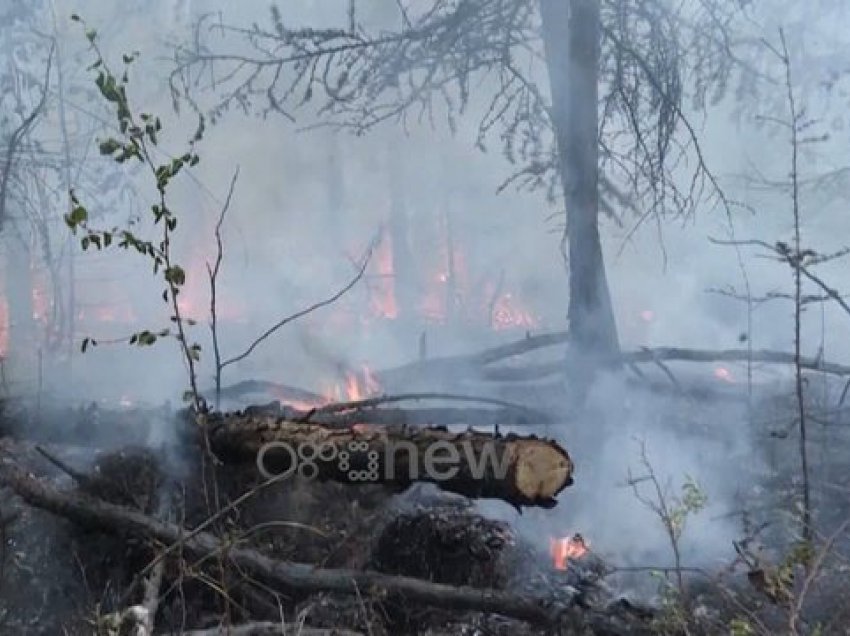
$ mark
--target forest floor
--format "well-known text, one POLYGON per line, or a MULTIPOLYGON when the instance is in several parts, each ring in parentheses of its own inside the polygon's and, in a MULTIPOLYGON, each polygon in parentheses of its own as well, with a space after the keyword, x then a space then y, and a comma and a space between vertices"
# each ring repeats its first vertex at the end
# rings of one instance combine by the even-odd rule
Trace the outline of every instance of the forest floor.
MULTIPOLYGON (((650 431, 646 461, 619 457, 623 474, 633 464, 633 497, 641 498, 663 547, 680 550, 680 561, 640 563, 647 556, 630 548, 631 524, 614 510, 605 527, 581 528, 590 539, 590 551, 570 559, 565 570, 554 567, 541 520, 552 512, 534 510, 515 519, 489 506, 420 483, 401 493, 380 485, 355 485, 294 479, 260 491, 256 466, 215 466, 197 445, 164 430, 180 430, 180 420, 165 408, 48 405, 6 400, 0 419, 0 458, 62 492, 78 492, 158 518, 164 486, 170 494, 167 519, 184 528, 197 528, 247 492, 257 491, 206 528, 230 547, 253 549, 275 562, 310 564, 322 570, 373 571, 465 588, 499 590, 518 599, 534 599, 559 619, 549 626, 492 612, 442 608, 371 588, 353 594, 311 589, 282 591, 222 553, 202 558, 178 552, 164 567, 155 619, 155 634, 226 633, 220 625, 254 626, 252 633, 279 633, 281 621, 295 633, 426 634, 513 634, 517 633, 668 634, 847 634, 850 555, 850 411, 837 403, 841 386, 825 386, 807 406, 813 539, 799 541, 802 481, 794 399, 783 383, 759 387, 748 402, 739 387, 692 391, 686 380, 672 390, 631 383, 615 405, 592 397, 555 429, 578 464, 575 491, 566 490, 567 504, 578 519, 595 519, 589 511, 606 506, 603 477, 634 438, 650 431), (678 449, 702 448, 701 466, 689 467, 690 451, 681 450, 683 469, 723 484, 720 497, 735 500, 724 508, 737 535, 718 552, 699 523, 700 507, 687 500, 687 491, 668 487, 669 456, 678 449), (76 479, 52 463, 39 449, 79 475, 76 479), (659 491, 643 490, 656 470, 659 491), (664 528, 682 533, 665 545, 664 528), (712 559, 700 558, 702 540, 712 559)), ((103 619, 138 602, 138 575, 165 546, 143 535, 89 527, 24 503, 6 483, 0 498, 2 545, 0 577, 0 634, 111 634, 103 619)), ((823 381, 812 373, 809 387, 823 381)))

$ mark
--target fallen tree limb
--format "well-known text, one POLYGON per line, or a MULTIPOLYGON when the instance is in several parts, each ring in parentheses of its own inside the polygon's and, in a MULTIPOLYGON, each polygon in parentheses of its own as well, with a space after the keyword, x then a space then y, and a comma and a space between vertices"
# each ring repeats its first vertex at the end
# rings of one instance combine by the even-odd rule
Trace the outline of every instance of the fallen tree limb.
POLYGON ((289 634, 301 636, 362 636, 362 633, 345 629, 331 628, 314 628, 295 623, 253 622, 240 625, 188 631, 182 632, 183 636, 279 636, 289 634))
MULTIPOLYGON (((694 362, 701 363, 724 362, 746 362, 750 360, 755 363, 787 365, 794 365, 794 353, 766 350, 749 352, 743 349, 721 350, 707 350, 666 347, 621 353, 615 360, 627 364, 653 363, 657 366, 664 362, 694 362)), ((498 382, 529 382, 566 372, 565 362, 557 361, 517 367, 481 367, 473 369, 467 368, 468 377, 479 380, 498 382)), ((850 366, 828 362, 814 358, 805 357, 800 360, 802 368, 812 371, 818 371, 833 375, 850 376, 850 366)), ((432 373, 430 369, 423 367, 422 374, 432 373)), ((388 377, 392 377, 396 370, 391 370, 388 377)), ((439 373, 448 373, 448 369, 443 369, 439 373)))
MULTIPOLYGON (((705 350, 667 347, 661 348, 647 349, 635 352, 624 353, 619 358, 624 362, 653 362, 657 360, 695 362, 744 362, 751 360, 756 363, 779 364, 794 364, 795 359, 793 353, 765 350, 760 350, 749 352, 745 350, 705 350)), ((819 359, 803 357, 801 361, 801 366, 806 369, 819 371, 835 375, 850 375, 850 366, 826 362, 819 359)))
POLYGON ((528 337, 524 339, 487 349, 477 353, 428 359, 411 363, 376 373, 378 380, 383 384, 394 384, 404 386, 424 377, 447 374, 460 377, 464 372, 481 373, 482 368, 497 362, 539 349, 561 344, 566 344, 568 340, 568 332, 557 332, 528 337))
POLYGON ((204 428, 211 449, 223 462, 256 462, 268 476, 291 471, 304 477, 331 480, 344 483, 384 483, 404 488, 417 481, 430 481, 442 489, 471 497, 497 498, 517 506, 554 507, 557 494, 572 483, 573 464, 566 451, 555 442, 534 436, 498 435, 470 430, 458 433, 442 428, 411 428, 397 425, 375 426, 365 413, 360 421, 369 424, 358 424, 345 428, 262 413, 249 409, 244 412, 208 415, 204 428))
POLYGON ((136 511, 75 493, 62 492, 25 472, 11 458, 4 458, 0 464, 0 481, 28 503, 88 527, 119 534, 143 537, 166 544, 182 543, 183 554, 202 559, 220 551, 236 565, 290 594, 306 594, 318 592, 334 592, 353 595, 364 594, 406 602, 415 602, 451 610, 487 612, 537 623, 551 623, 557 620, 559 613, 535 599, 521 597, 494 590, 442 585, 407 577, 385 575, 378 572, 319 568, 305 564, 274 560, 255 550, 236 547, 204 532, 194 534, 180 526, 155 519, 136 511))

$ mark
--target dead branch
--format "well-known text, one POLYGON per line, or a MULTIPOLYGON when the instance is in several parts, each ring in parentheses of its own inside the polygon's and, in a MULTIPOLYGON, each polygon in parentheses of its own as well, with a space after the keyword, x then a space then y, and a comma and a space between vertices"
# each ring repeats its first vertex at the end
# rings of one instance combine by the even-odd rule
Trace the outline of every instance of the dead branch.
POLYGON ((215 227, 216 255, 214 265, 206 264, 207 268, 210 286, 210 326, 213 348, 215 367, 215 402, 216 408, 220 408, 221 388, 221 372, 222 368, 218 329, 217 294, 217 285, 219 273, 224 254, 221 233, 221 228, 231 203, 232 197, 239 174, 238 166, 232 177, 225 201, 222 206, 218 220, 215 227))
POLYGON ((183 632, 183 636, 280 636, 284 634, 296 634, 300 636, 362 636, 362 633, 340 628, 314 628, 295 623, 253 622, 235 626, 227 626, 183 632))
POLYGON ((228 366, 242 360, 250 355, 256 347, 281 328, 288 324, 337 301, 350 290, 360 281, 364 274, 372 255, 373 250, 371 246, 363 259, 359 270, 349 283, 332 296, 284 318, 268 329, 251 343, 243 352, 220 363, 219 369, 223 369, 228 366))
POLYGON ((33 125, 45 106, 49 91, 50 75, 56 43, 52 40, 45 70, 43 89, 38 102, 30 113, 12 133, 7 143, 5 160, 3 173, 0 179, 0 229, 5 221, 9 181, 13 171, 16 155, 20 142, 33 125))
MULTIPOLYGON (((450 374, 454 377, 465 372, 473 379, 498 382, 520 382, 536 380, 564 372, 565 363, 558 361, 515 367, 482 368, 477 355, 436 359, 378 372, 376 375, 383 383, 387 384, 450 374)), ((744 349, 710 350, 669 347, 660 347, 620 353, 616 360, 628 365, 644 363, 675 362, 748 362, 770 364, 795 365, 794 353, 768 350, 754 350, 750 352, 744 349)), ((817 358, 801 357, 801 368, 839 376, 850 376, 850 366, 825 361, 817 358)), ((531 348, 541 348, 555 344, 556 337, 546 343, 541 335, 531 348)), ((516 344, 526 343, 524 339, 516 344)))
MULTIPOLYGON (((653 362, 657 359, 667 361, 706 362, 746 362, 750 353, 746 350, 734 349, 717 351, 669 347, 652 349, 622 354, 621 359, 626 362, 653 362)), ((816 358, 801 357, 800 362, 802 368, 841 376, 850 375, 850 366, 827 362, 816 358)), ((773 364, 794 364, 795 358, 793 353, 782 352, 769 350, 755 350, 751 353, 753 362, 773 364)))
POLYGON ((11 459, 5 458, 0 465, 0 482, 9 487, 28 503, 86 526, 109 532, 143 537, 166 544, 182 543, 184 553, 196 558, 204 558, 213 553, 224 553, 233 563, 289 593, 300 594, 331 592, 353 595, 361 593, 383 598, 393 598, 408 602, 416 602, 451 610, 487 612, 536 623, 551 624, 558 619, 559 612, 544 605, 540 600, 512 595, 495 590, 448 586, 407 577, 385 575, 377 572, 318 568, 311 565, 272 559, 255 550, 230 546, 208 533, 192 533, 185 528, 155 519, 139 512, 94 499, 80 494, 63 492, 28 474, 11 459))

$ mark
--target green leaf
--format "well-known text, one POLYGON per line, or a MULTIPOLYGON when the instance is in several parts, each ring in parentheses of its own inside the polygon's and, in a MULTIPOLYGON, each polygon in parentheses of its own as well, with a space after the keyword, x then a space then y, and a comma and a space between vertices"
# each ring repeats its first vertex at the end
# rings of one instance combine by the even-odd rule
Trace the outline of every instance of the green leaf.
POLYGON ((137 344, 140 346, 150 346, 154 344, 157 340, 157 336, 151 332, 147 330, 137 333, 136 345, 137 344))
POLYGON ((101 155, 110 155, 114 154, 116 150, 122 148, 121 144, 117 140, 110 138, 99 143, 99 151, 101 155))
POLYGON ((65 222, 71 229, 75 229, 79 225, 87 221, 88 215, 86 208, 80 205, 76 205, 69 215, 65 215, 65 222))
POLYGON ((166 281, 176 286, 182 286, 185 282, 185 272, 179 265, 172 265, 165 270, 164 274, 166 281))

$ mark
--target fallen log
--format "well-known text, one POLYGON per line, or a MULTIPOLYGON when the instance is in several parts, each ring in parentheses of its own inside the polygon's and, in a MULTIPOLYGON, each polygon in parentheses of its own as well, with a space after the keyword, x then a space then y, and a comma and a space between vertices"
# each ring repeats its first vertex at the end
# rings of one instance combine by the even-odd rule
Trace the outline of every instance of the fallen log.
MULTIPOLYGON (((563 361, 548 362, 518 366, 487 366, 488 362, 479 362, 475 356, 449 358, 414 364, 378 373, 378 377, 393 381, 417 374, 419 378, 447 376, 456 378, 457 368, 452 371, 452 364, 462 364, 463 376, 481 381, 502 382, 530 382, 565 373, 567 368, 563 361), (421 364, 417 370, 415 364, 421 364)), ((728 362, 786 365, 795 365, 794 353, 768 350, 757 350, 750 352, 744 349, 716 350, 706 350, 670 347, 644 348, 638 351, 624 352, 614 357, 612 361, 631 365, 644 363, 677 362, 711 363, 728 362)), ((850 376, 850 366, 825 361, 821 358, 801 357, 800 366, 807 371, 817 371, 838 376, 850 376)), ((550 345, 556 342, 535 341, 537 348, 550 345)))
POLYGON ((181 526, 158 520, 140 512, 75 493, 63 492, 30 475, 9 458, 0 460, 0 484, 7 486, 29 504, 67 518, 81 525, 109 532, 145 538, 165 544, 180 545, 183 554, 198 559, 206 559, 212 554, 221 553, 234 564, 275 587, 285 594, 295 595, 319 592, 335 592, 350 595, 364 595, 401 602, 414 602, 451 610, 486 612, 542 624, 550 624, 558 620, 560 612, 535 599, 516 596, 495 590, 443 585, 408 577, 387 575, 371 571, 319 568, 306 564, 275 560, 253 549, 236 547, 206 532, 192 532, 181 526))
POLYGON ((403 489, 417 481, 430 481, 444 490, 476 498, 497 498, 516 506, 554 507, 558 493, 572 483, 573 464, 566 450, 553 441, 532 436, 502 435, 474 431, 452 432, 442 427, 410 428, 406 426, 361 424, 343 427, 308 421, 301 421, 248 408, 244 412, 207 415, 204 428, 210 448, 225 463, 255 462, 266 478, 289 471, 302 477, 350 483, 383 483, 403 489))
MULTIPOLYGON (((782 364, 792 365, 796 363, 794 353, 768 350, 759 350, 751 351, 734 349, 730 350, 705 350, 667 347, 663 348, 645 349, 634 352, 624 353, 619 358, 624 362, 653 362, 657 360, 668 361, 699 362, 746 362, 750 360, 755 363, 782 364)), ((834 375, 850 375, 850 366, 827 362, 820 358, 801 357, 800 362, 802 368, 809 370, 819 371, 834 375)))

